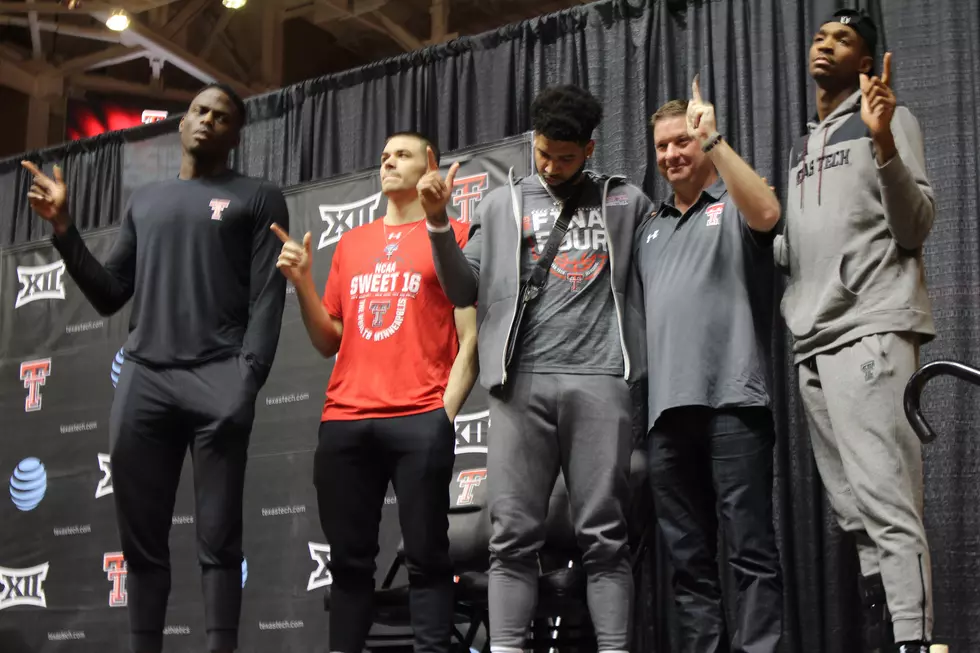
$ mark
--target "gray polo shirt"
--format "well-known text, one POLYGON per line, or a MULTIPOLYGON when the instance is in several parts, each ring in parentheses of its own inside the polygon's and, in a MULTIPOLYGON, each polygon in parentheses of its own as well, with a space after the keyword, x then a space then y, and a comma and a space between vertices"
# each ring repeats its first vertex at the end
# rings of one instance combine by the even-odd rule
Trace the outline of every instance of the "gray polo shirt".
POLYGON ((649 427, 667 409, 684 406, 704 406, 715 408, 750 406, 769 406, 770 351, 774 309, 773 288, 772 234, 757 232, 749 228, 719 178, 683 216, 669 199, 638 229, 634 244, 634 260, 643 286, 649 363, 649 427))

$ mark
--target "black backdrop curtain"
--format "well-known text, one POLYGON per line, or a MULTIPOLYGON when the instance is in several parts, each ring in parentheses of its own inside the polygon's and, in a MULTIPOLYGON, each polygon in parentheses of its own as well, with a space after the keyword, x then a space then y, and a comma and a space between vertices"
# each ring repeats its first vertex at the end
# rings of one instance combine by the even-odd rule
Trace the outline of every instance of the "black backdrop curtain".
MULTIPOLYGON (((667 194, 652 162, 647 118, 664 100, 688 95, 692 76, 700 71, 705 96, 714 103, 729 141, 784 193, 788 147, 813 111, 813 88, 804 71, 809 40, 820 20, 840 6, 866 6, 879 21, 882 48, 893 51, 895 85, 899 99, 913 110, 924 130, 928 170, 938 197, 937 221, 924 253, 939 337, 923 351, 923 361, 949 358, 980 365, 980 234, 978 228, 977 154, 980 138, 980 5, 960 0, 803 0, 676 0, 670 1, 606 0, 249 99, 250 121, 234 161, 237 169, 289 185, 375 165, 386 134, 397 129, 418 129, 434 135, 445 152, 528 130, 528 105, 535 92, 548 83, 577 82, 595 92, 605 104, 605 118, 597 135, 596 167, 627 175, 657 199, 667 194)), ((787 585, 784 651, 806 653, 857 650, 856 562, 851 543, 837 534, 814 467, 782 330, 777 336, 777 383, 776 520, 787 585)), ((925 392, 926 414, 942 437, 926 449, 926 511, 934 565, 937 639, 960 651, 980 650, 980 524, 976 508, 980 494, 980 404, 977 393, 952 380, 938 379, 925 392)), ((132 187, 178 172, 179 150, 173 120, 29 155, 46 166, 62 161, 70 184, 72 209, 84 229, 114 224, 132 187)), ((25 242, 48 232, 30 213, 24 198, 29 183, 16 158, 0 162, 0 245, 25 242)), ((656 552, 639 597, 647 626, 635 650, 669 652, 670 608, 662 552, 656 552)))

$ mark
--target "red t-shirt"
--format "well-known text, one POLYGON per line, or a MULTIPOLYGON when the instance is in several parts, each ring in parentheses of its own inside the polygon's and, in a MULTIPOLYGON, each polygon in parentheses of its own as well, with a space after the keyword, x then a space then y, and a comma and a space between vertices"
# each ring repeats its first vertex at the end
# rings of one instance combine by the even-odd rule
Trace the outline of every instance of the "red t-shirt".
MULTIPOLYGON (((424 221, 393 227, 377 220, 343 234, 335 249, 323 300, 327 313, 343 321, 343 334, 326 394, 321 420, 347 420, 412 415, 443 408, 443 396, 458 348, 453 306, 444 293, 436 276, 429 239, 424 221)), ((464 223, 451 219, 452 229, 461 248, 465 245, 468 229, 464 223)))

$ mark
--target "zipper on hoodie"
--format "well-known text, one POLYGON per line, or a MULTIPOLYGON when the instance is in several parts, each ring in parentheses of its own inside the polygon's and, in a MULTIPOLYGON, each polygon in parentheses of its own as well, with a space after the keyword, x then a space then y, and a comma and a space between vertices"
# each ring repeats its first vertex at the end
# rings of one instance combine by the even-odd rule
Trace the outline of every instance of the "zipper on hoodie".
POLYGON ((609 185, 614 178, 610 177, 605 182, 601 199, 601 208, 608 247, 609 247, 610 277, 610 284, 617 316, 617 321, 621 348, 624 359, 624 379, 629 379, 631 365, 625 342, 623 317, 621 311, 619 301, 617 297, 615 283, 615 271, 613 239, 610 233, 610 228, 607 218, 606 203, 609 185))
POLYGON ((510 187, 513 212, 518 231, 517 236, 516 258, 517 284, 517 292, 515 296, 514 309, 503 348, 501 361, 502 369, 502 376, 501 385, 505 385, 508 377, 506 361, 506 357, 512 335, 514 323, 517 316, 519 303, 521 300, 521 262, 520 258, 523 227, 512 175, 513 171, 511 168, 508 175, 508 182, 510 187))

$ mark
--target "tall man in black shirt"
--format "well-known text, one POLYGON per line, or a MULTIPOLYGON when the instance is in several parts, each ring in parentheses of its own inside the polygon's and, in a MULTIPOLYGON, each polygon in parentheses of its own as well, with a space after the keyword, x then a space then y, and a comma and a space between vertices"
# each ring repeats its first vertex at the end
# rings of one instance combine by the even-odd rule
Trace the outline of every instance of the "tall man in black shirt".
POLYGON ((650 474, 658 522, 673 560, 673 585, 678 614, 681 653, 775 653, 782 632, 782 581, 772 515, 773 450, 774 434, 769 387, 769 346, 774 315, 773 300, 772 230, 781 215, 778 200, 762 178, 717 133, 713 106, 702 100, 696 80, 691 101, 669 101, 651 119, 659 170, 674 192, 636 233, 634 259, 642 280, 649 368, 649 452, 650 474), (728 637, 721 597, 716 546, 720 521, 737 587, 735 631, 728 637))
POLYGON ((70 275, 95 308, 103 315, 111 315, 133 300, 124 364, 110 415, 110 437, 117 519, 129 577, 129 612, 134 653, 160 653, 171 580, 168 539, 181 468, 189 446, 193 461, 199 555, 203 578, 209 650, 227 653, 237 648, 241 593, 243 483, 256 394, 267 378, 277 348, 287 282, 276 267, 280 246, 270 224, 288 225, 288 213, 281 191, 272 183, 239 175, 227 167, 228 154, 237 144, 246 113, 242 100, 228 88, 212 84, 196 96, 180 123, 182 158, 179 176, 135 190, 127 205, 116 244, 104 265, 97 261, 86 247, 67 209, 67 189, 57 166, 52 180, 26 160, 23 164, 35 176, 28 197, 33 209, 54 227, 53 244, 61 254, 70 275))

